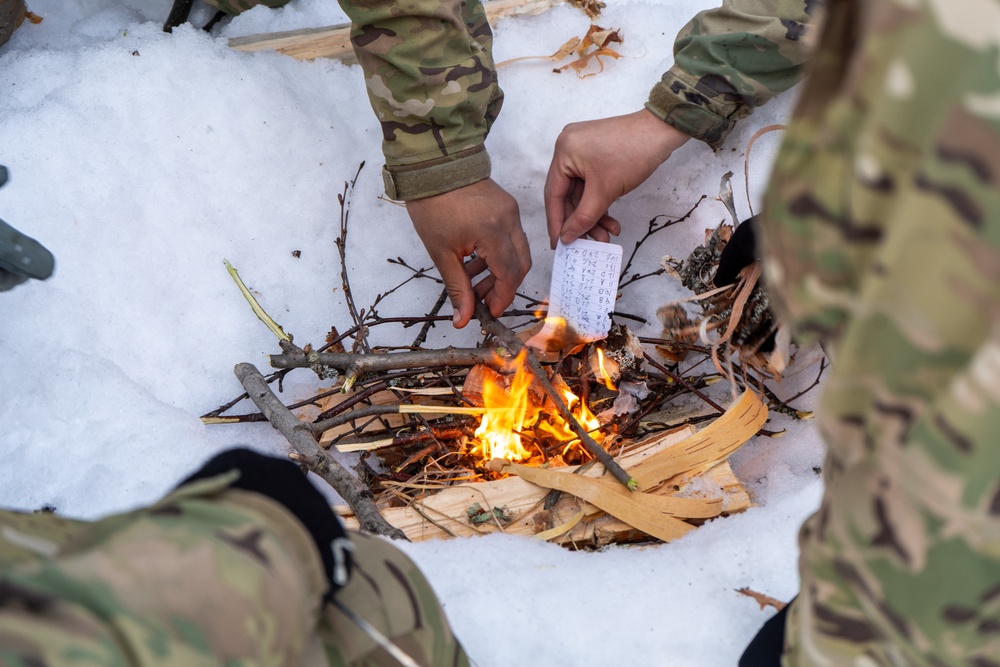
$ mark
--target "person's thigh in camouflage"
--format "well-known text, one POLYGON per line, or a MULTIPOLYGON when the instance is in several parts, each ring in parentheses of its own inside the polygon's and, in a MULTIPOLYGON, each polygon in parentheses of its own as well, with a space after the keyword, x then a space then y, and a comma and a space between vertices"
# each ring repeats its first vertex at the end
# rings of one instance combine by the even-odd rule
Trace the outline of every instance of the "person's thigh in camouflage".
MULTIPOLYGON (((421 667, 465 667, 470 664, 463 648, 453 634, 443 609, 425 577, 408 557, 385 539, 351 532, 355 558, 350 583, 336 594, 334 602, 327 605, 302 664, 322 667, 401 667, 408 658, 421 667), (402 658, 393 656, 392 652, 402 652, 402 658)), ((15 567, 49 559, 94 529, 95 523, 68 519, 49 513, 25 513, 0 510, 0 574, 15 567)))
POLYGON ((832 25, 776 165, 763 226, 765 271, 778 303, 800 332, 814 332, 827 342, 834 362, 820 406, 820 426, 830 451, 823 471, 826 486, 820 509, 804 526, 800 537, 802 589, 788 616, 785 666, 1000 666, 1000 129, 999 4, 959 0, 947 3, 852 2, 831 6, 832 25))

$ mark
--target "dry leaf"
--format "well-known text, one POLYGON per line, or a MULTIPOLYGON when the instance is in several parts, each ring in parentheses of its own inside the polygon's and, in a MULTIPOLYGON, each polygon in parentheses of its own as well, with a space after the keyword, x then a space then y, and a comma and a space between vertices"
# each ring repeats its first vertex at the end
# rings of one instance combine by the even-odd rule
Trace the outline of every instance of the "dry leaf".
POLYGON ((623 41, 619 30, 606 29, 596 25, 591 25, 586 36, 583 39, 578 52, 582 55, 585 50, 591 46, 594 46, 600 49, 608 48, 611 43, 622 43, 623 41))
POLYGON ((571 62, 553 70, 556 74, 568 68, 573 69, 582 79, 604 71, 601 57, 609 57, 617 59, 622 56, 612 49, 610 45, 623 42, 620 30, 603 28, 592 24, 583 38, 574 37, 567 41, 554 53, 548 56, 525 56, 509 59, 498 63, 496 67, 501 67, 517 62, 527 60, 547 60, 558 62, 576 53, 577 58, 571 62), (598 70, 584 75, 583 72, 595 58, 598 64, 598 70))
POLYGON ((576 6, 584 11, 589 18, 594 18, 600 14, 602 10, 606 7, 605 3, 598 0, 570 0, 570 4, 576 6))
POLYGON ((774 607, 777 611, 781 611, 788 603, 776 599, 761 593, 752 590, 745 587, 737 590, 738 593, 753 598, 759 605, 762 610, 768 606, 774 607))

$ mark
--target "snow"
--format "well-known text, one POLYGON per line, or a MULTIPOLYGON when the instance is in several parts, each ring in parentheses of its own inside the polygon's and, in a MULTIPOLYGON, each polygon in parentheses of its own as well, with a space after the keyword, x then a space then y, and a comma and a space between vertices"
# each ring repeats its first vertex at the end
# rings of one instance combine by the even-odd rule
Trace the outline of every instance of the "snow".
MULTIPOLYGON (((0 158, 12 180, 0 193, 0 216, 47 245, 58 259, 55 277, 0 295, 0 393, 0 506, 31 510, 49 504, 66 516, 93 518, 153 501, 213 453, 238 444, 282 455, 287 443, 267 425, 203 427, 198 417, 242 392, 231 368, 246 360, 263 369, 278 346, 241 297, 222 264, 229 259, 270 314, 301 343, 322 340, 331 325, 349 327, 336 248, 340 193, 364 160, 352 199, 347 255, 355 301, 362 307, 409 275, 385 260, 399 255, 416 268, 430 264, 402 208, 381 199, 379 132, 369 108, 359 68, 330 61, 301 62, 273 53, 240 53, 227 48, 227 37, 340 23, 344 14, 329 0, 297 0, 282 10, 253 9, 209 35, 186 24, 167 36, 160 29, 171 0, 30 0, 30 8, 45 21, 23 26, 0 52, 0 158)), ((783 439, 756 438, 734 456, 734 467, 751 489, 758 506, 738 516, 715 520, 673 544, 578 554, 532 540, 503 536, 402 545, 434 584, 462 641, 480 667, 517 664, 730 666, 771 611, 734 591, 745 586, 785 600, 797 591, 795 538, 799 524, 818 505, 823 447, 811 423, 772 419, 769 429, 788 429, 783 439)), ((521 291, 543 297, 551 266, 540 191, 556 136, 565 123, 635 111, 670 60, 673 36, 689 17, 713 0, 615 0, 596 22, 623 31, 622 57, 591 78, 554 73, 548 60, 524 61, 500 69, 507 101, 488 143, 496 179, 518 199, 535 265, 521 291)), ((786 94, 746 120, 718 155, 692 141, 612 212, 627 226, 620 240, 627 254, 655 215, 681 216, 703 194, 717 194, 721 175, 732 169, 739 213, 748 214, 742 178, 746 143, 757 128, 786 118, 793 97, 786 94)), ((497 59, 550 54, 590 25, 583 13, 564 5, 537 17, 506 19, 495 25, 497 59)), ((727 214, 719 203, 706 199, 688 222, 662 233, 639 253, 638 268, 655 269, 662 254, 684 255, 727 214)), ((655 320, 655 308, 682 294, 670 279, 660 276, 628 290, 618 309, 655 320)), ((440 292, 431 281, 415 281, 380 304, 382 315, 426 313, 440 292)), ((760 197, 780 132, 758 140, 750 166, 750 195, 760 197)), ((478 331, 441 325, 431 334, 430 346, 474 344, 478 331)), ((306 372, 286 384, 285 397, 310 395, 319 382, 306 372)), ((373 335, 380 344, 409 343, 413 332, 381 327, 373 335)), ((200 5, 192 18, 202 24, 211 13, 200 5)))

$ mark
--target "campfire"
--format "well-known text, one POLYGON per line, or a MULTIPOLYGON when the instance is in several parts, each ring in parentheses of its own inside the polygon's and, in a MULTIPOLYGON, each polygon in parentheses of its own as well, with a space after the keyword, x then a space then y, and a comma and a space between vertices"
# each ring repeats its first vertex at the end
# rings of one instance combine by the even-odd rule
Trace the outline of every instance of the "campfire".
MULTIPOLYGON (((344 335, 332 328, 322 348, 300 347, 264 312, 233 268, 229 269, 256 313, 278 337, 283 352, 270 358, 276 372, 266 378, 251 364, 238 364, 236 374, 247 393, 202 417, 206 423, 270 422, 293 446, 291 458, 329 482, 349 505, 339 509, 348 526, 411 540, 458 537, 495 532, 532 536, 577 548, 625 542, 676 539, 710 518, 748 508, 750 497, 729 466, 728 457, 763 428, 770 408, 797 418, 808 417, 779 400, 766 385, 768 367, 731 360, 735 351, 698 343, 688 333, 699 314, 672 307, 661 339, 641 339, 619 322, 605 340, 533 352, 524 345, 531 331, 515 334, 479 304, 475 313, 486 337, 476 348, 428 350, 422 347, 432 324, 450 319, 436 314, 391 320, 421 326, 414 343, 403 350, 375 350, 367 339, 371 328, 391 321, 376 314, 382 294, 369 309, 358 311, 347 298, 354 325, 344 335), (315 394, 286 405, 275 394, 286 374, 297 368, 309 368, 326 381, 315 394), (239 415, 224 414, 248 397, 261 411, 239 415), (342 467, 343 455, 357 455, 354 476, 342 467), (700 408, 674 406, 680 397, 695 397, 700 408), (733 391, 720 391, 708 389, 715 384, 733 391)), ((340 258, 344 261, 348 189, 345 185, 341 214, 340 258)), ((635 250, 622 272, 621 288, 662 271, 628 276, 635 250)), ((718 291, 703 308, 719 314, 730 296, 718 291)), ((644 240, 686 217, 662 223, 652 220, 644 240)), ((708 237, 714 256, 725 236, 716 232, 708 237)), ((398 260, 390 261, 422 278, 426 274, 398 260)), ((687 268, 673 259, 672 274, 687 268)), ((344 269, 344 293, 351 295, 344 269)), ((531 321, 532 311, 515 314, 531 321)))
MULTIPOLYGON (((706 519, 747 508, 751 501, 725 459, 759 430, 768 412, 756 393, 748 391, 727 412, 698 432, 691 423, 640 428, 642 404, 634 395, 648 397, 650 391, 628 393, 622 388, 639 377, 622 375, 620 359, 635 366, 636 337, 618 326, 610 340, 585 346, 560 358, 557 365, 533 371, 525 348, 512 358, 495 356, 464 369, 414 373, 408 382, 380 383, 370 376, 364 389, 355 381, 353 395, 329 391, 306 411, 312 423, 326 424, 319 437, 320 446, 344 453, 361 452, 357 470, 383 519, 412 540, 455 537, 500 532, 534 536, 576 548, 655 539, 667 541, 683 535, 706 519), (592 439, 637 486, 633 491, 615 479, 583 444, 580 432, 592 439), (364 419, 331 421, 330 414, 351 413, 359 395, 365 395, 364 419), (575 424, 562 416, 557 397, 575 424)), ((359 518, 347 507, 340 512, 350 527, 360 527, 359 518)))

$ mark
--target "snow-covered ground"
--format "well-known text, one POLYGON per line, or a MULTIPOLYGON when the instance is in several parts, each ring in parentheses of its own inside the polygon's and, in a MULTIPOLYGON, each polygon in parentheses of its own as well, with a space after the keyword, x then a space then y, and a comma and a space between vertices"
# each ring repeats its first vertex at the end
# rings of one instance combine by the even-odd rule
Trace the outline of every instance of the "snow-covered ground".
MULTIPOLYGON (((55 277, 0 295, 0 505, 23 509, 52 505, 63 515, 90 518, 151 502, 216 451, 239 444, 278 454, 288 450, 281 436, 266 425, 203 427, 198 416, 241 393, 231 368, 246 360, 265 370, 276 340, 250 311, 222 265, 231 261, 272 316, 301 343, 321 341, 331 325, 348 326, 336 246, 339 192, 365 161, 353 197, 347 255, 355 299, 362 307, 409 275, 385 259, 401 255, 412 267, 430 265, 403 209, 381 199, 379 131, 370 112, 359 68, 330 61, 301 62, 272 53, 244 54, 227 48, 227 37, 339 23, 344 17, 333 0, 297 0, 282 10, 255 9, 209 35, 187 25, 167 35, 160 30, 171 0, 29 0, 42 24, 25 24, 0 52, 0 163, 9 167, 12 181, 0 193, 0 216, 46 244, 58 258, 55 277)), ((578 554, 532 540, 504 536, 403 545, 435 584, 459 636, 478 665, 651 665, 728 667, 770 613, 733 590, 745 586, 788 600, 797 590, 795 534, 819 500, 822 447, 811 423, 772 422, 769 428, 789 427, 784 438, 751 441, 733 459, 759 505, 742 515, 716 520, 673 544, 578 554)), ((496 179, 518 199, 535 263, 523 291, 544 297, 551 267, 540 191, 556 136, 565 123, 635 111, 670 60, 673 36, 686 20, 713 0, 614 0, 596 22, 623 31, 622 57, 591 78, 553 73, 548 61, 523 61, 500 69, 506 106, 488 142, 496 179)), ((620 240, 628 252, 654 215, 682 215, 701 195, 717 193, 721 174, 732 169, 740 214, 747 214, 742 177, 745 143, 756 129, 786 117, 792 99, 786 95, 755 114, 717 155, 693 141, 614 211, 627 227, 620 240)), ((584 35, 590 22, 581 11, 563 5, 540 16, 502 20, 495 27, 497 60, 553 53, 570 37, 584 35)), ((683 256, 727 214, 718 202, 706 201, 690 220, 645 245, 638 262, 649 271, 664 253, 683 256)), ((679 294, 671 280, 647 279, 628 291, 619 309, 655 319, 655 309, 679 294)), ((439 294, 430 281, 415 281, 380 305, 382 315, 425 313, 439 294)), ((749 191, 760 196, 780 133, 772 133, 755 144, 749 191)), ((478 332, 441 325, 427 343, 432 346, 472 344, 478 332)), ((317 380, 307 372, 286 386, 285 396, 314 392, 317 380)), ((413 333, 379 327, 374 335, 378 343, 409 342, 413 333)), ((200 25, 210 14, 200 6, 193 16, 200 25)))

